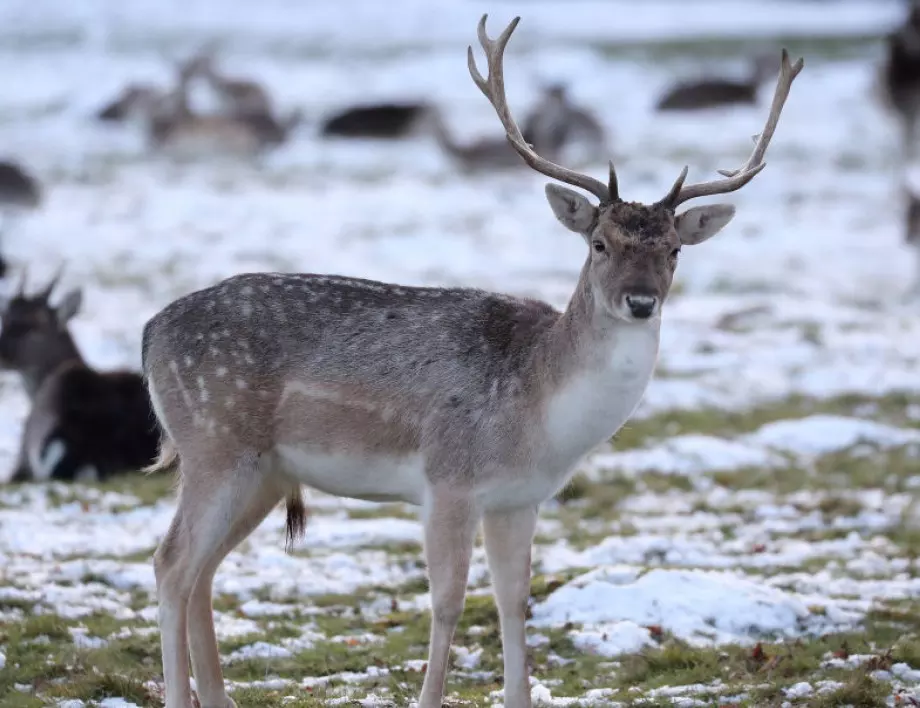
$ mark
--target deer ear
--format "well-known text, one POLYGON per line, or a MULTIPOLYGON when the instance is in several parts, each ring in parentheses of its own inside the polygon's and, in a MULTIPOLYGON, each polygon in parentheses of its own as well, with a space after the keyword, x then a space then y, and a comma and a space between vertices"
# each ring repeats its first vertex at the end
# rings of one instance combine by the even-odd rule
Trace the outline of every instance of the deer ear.
POLYGON ((71 318, 77 314, 80 309, 82 302, 82 291, 78 288, 67 293, 64 297, 60 304, 56 306, 55 312, 58 322, 62 325, 67 323, 71 318))
POLYGON ((682 245, 696 245, 712 237, 731 221, 735 213, 735 206, 726 204, 716 204, 691 208, 675 217, 675 227, 682 245))
POLYGON ((570 230, 583 235, 588 235, 597 220, 598 210, 588 199, 574 191, 554 184, 547 184, 545 190, 548 201, 558 221, 564 226, 570 230))

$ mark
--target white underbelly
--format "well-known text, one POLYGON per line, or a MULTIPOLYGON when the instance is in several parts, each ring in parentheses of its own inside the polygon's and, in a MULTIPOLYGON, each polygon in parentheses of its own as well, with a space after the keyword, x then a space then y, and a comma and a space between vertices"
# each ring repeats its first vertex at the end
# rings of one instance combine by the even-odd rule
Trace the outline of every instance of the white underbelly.
POLYGON ((301 482, 320 491, 334 495, 371 501, 401 501, 421 505, 427 485, 424 469, 424 460, 420 452, 400 457, 321 452, 307 445, 294 445, 278 444, 275 449, 284 472, 301 482))

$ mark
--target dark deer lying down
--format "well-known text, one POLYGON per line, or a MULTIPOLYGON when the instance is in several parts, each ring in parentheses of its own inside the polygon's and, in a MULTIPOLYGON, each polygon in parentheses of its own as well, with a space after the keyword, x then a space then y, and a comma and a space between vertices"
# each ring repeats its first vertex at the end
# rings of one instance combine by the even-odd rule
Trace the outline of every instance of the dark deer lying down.
POLYGON ((698 80, 681 81, 663 94, 656 106, 659 111, 682 110, 701 110, 732 105, 752 105, 756 103, 758 91, 761 84, 775 74, 778 68, 773 54, 757 56, 752 60, 748 76, 741 80, 721 77, 709 77, 698 80))
POLYGON ((532 170, 593 195, 597 202, 561 184, 548 184, 545 194, 558 221, 585 241, 586 260, 565 312, 540 301, 467 288, 422 288, 329 275, 266 273, 240 275, 177 300, 155 315, 143 329, 143 366, 165 439, 156 470, 179 463, 180 488, 176 514, 154 557, 167 708, 191 708, 190 657, 200 706, 231 708, 236 704, 226 693, 214 631, 211 601, 213 575, 222 561, 281 502, 286 500, 289 537, 303 530, 305 515, 301 484, 344 497, 409 502, 421 506, 432 608, 428 661, 418 708, 441 708, 453 634, 463 610, 472 550, 480 524, 501 626, 505 708, 531 708, 525 627, 531 575, 531 550, 539 506, 567 484, 584 455, 605 442, 627 421, 642 397, 656 364, 662 312, 683 245, 693 247, 718 233, 735 215, 731 204, 708 204, 677 211, 687 201, 740 190, 765 168, 764 157, 801 61, 793 65, 785 52, 769 117, 748 161, 711 182, 685 184, 687 167, 660 200, 647 205, 622 198, 612 165, 607 183, 546 160, 525 142, 505 99, 502 60, 517 19, 496 39, 487 37, 483 16, 478 35, 487 57, 488 76, 482 77, 469 50, 470 75, 495 109, 512 149, 532 170))
POLYGON ((66 325, 78 311, 81 301, 80 289, 67 293, 59 305, 53 306, 48 302, 60 274, 59 273, 42 292, 33 296, 25 296, 21 283, 19 290, 3 307, 0 337, 0 367, 20 374, 32 405, 25 423, 13 480, 101 481, 116 474, 140 470, 156 457, 158 437, 156 422, 142 378, 136 373, 125 371, 97 372, 84 362, 66 325))
POLYGON ((423 121, 430 106, 423 103, 410 103, 384 102, 386 103, 359 105, 344 109, 324 119, 320 132, 324 137, 362 137, 382 139, 393 139, 405 137, 415 132, 423 121))
POLYGON ((886 38, 886 54, 881 73, 881 89, 886 106, 895 114, 901 123, 904 154, 909 158, 916 154, 917 123, 920 118, 920 6, 915 2, 903 24, 886 38))

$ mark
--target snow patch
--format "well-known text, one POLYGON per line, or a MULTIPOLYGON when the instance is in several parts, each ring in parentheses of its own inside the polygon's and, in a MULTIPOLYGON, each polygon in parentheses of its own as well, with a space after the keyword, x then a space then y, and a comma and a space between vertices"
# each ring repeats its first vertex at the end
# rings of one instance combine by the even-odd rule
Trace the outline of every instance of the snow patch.
POLYGON ((654 644, 652 640, 650 630, 631 621, 620 621, 622 622, 591 624, 589 629, 573 630, 568 634, 576 647, 587 653, 598 654, 611 657, 640 651, 644 647, 654 644))
POLYGON ((572 622, 590 625, 627 621, 642 626, 656 625, 682 639, 697 644, 711 644, 752 641, 765 636, 795 636, 814 629, 826 628, 828 621, 824 615, 813 614, 803 602, 793 595, 728 572, 655 569, 641 575, 635 570, 620 568, 600 568, 579 577, 553 592, 546 600, 534 606, 532 623, 536 626, 557 626, 572 622))

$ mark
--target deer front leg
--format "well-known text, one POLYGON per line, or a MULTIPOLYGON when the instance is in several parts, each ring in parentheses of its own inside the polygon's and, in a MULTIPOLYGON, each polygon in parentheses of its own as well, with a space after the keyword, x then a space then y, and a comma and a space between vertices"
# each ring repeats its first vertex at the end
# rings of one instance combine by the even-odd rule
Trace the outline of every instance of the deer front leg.
POLYGON ((527 604, 530 592, 531 570, 531 550, 537 516, 537 507, 487 512, 483 520, 485 548, 500 619, 504 665, 504 708, 532 708, 530 691, 525 629, 527 604))
POLYGON ((470 494, 466 490, 435 489, 423 508, 426 557, 432 603, 432 614, 428 661, 418 708, 441 708, 450 654, 450 647, 456 627, 463 610, 471 555, 479 516, 470 494))

